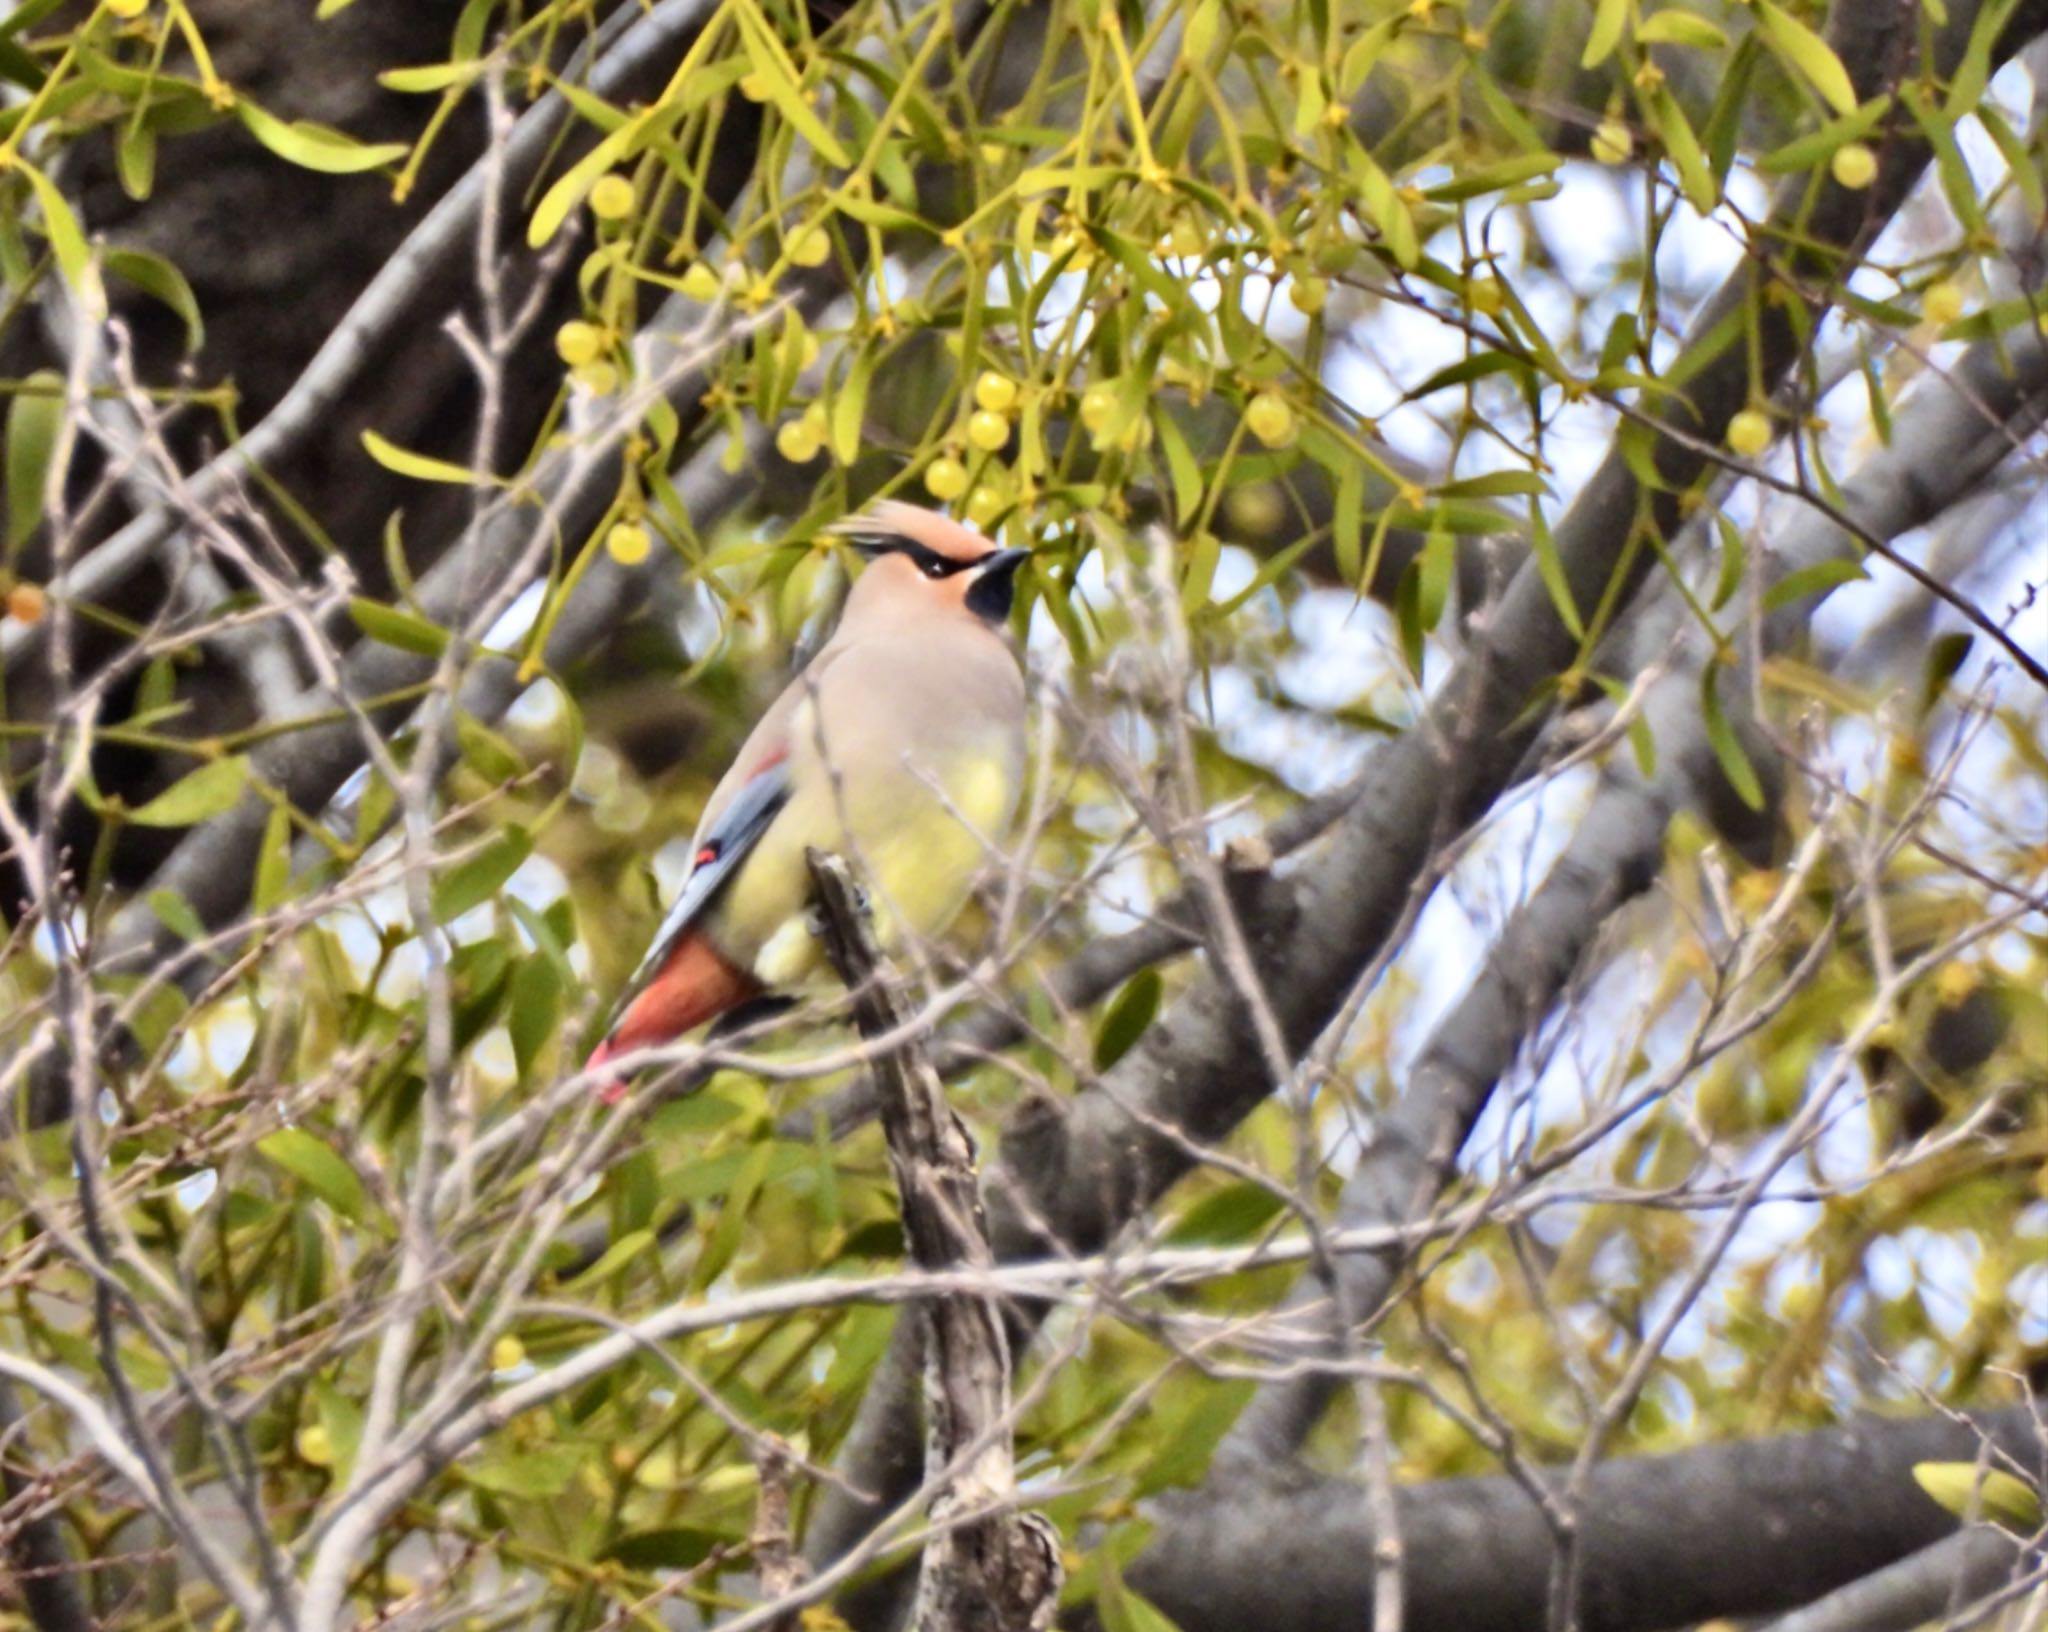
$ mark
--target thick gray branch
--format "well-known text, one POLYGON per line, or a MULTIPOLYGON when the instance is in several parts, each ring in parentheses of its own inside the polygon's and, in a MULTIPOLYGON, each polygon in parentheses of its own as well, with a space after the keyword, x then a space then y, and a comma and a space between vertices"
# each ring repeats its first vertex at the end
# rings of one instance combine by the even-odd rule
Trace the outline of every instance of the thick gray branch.
POLYGON ((1960 1531, 1847 1585, 1769 1625, 1764 1632, 1903 1632, 1945 1618, 1951 1610, 1995 1591, 2012 1576, 2018 1549, 2013 1538, 1993 1526, 1980 1526, 1960 1531))
MULTIPOLYGON (((2041 1467, 2044 1449, 2032 1414, 2016 1407, 1967 1422, 1863 1418, 1823 1432, 1722 1444, 1674 1455, 1618 1460, 1595 1471, 1581 1522, 1583 1632, 1649 1632, 1714 1618, 1778 1613, 1815 1600, 1940 1540, 1955 1529, 1954 1520, 1921 1492, 1910 1475, 1915 1462, 1975 1458, 1981 1428, 2029 1470, 2041 1467)), ((1191 1501, 1128 1572, 1129 1580, 1187 1632, 1368 1632, 1374 1539, 1365 1490, 1345 1480, 1299 1476, 1239 1487, 1230 1503, 1191 1501)), ((1508 1477, 1407 1486, 1399 1495, 1407 1632, 1539 1632, 1545 1625, 1554 1538, 1529 1494, 1508 1477)))

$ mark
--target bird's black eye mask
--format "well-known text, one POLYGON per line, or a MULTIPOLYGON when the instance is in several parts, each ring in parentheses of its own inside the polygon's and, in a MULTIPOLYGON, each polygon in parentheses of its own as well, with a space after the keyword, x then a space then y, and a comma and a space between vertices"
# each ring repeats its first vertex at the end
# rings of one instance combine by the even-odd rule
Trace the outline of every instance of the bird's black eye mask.
POLYGON ((877 534, 850 534, 845 540, 865 558, 871 561, 888 554, 899 553, 909 558, 924 577, 939 580, 970 569, 980 564, 980 560, 960 560, 942 555, 901 535, 877 534))

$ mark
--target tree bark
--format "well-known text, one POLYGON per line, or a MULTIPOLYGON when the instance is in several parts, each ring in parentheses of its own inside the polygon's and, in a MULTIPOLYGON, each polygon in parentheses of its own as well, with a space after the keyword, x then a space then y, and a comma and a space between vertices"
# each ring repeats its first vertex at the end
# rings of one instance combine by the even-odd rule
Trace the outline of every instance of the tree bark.
MULTIPOLYGON (((1063 1574, 1057 1533, 1035 1515, 1015 1511, 1009 1352, 1001 1308, 991 1295, 961 1294, 935 1298, 919 1306, 914 1317, 925 1359, 926 1478, 940 1485, 929 1510, 937 1532, 924 1548, 912 1625, 914 1632, 1043 1632, 1051 1625, 1063 1574)), ((900 1197, 905 1235, 914 1261, 925 1270, 985 1269, 994 1266, 970 1136, 950 1105, 920 1036, 904 1036, 912 1014, 873 941, 862 897, 844 860, 812 850, 809 857, 827 955, 850 992, 858 1029, 880 1052, 875 1062, 880 1116, 900 1197)))
MULTIPOLYGON (((1723 1444, 1671 1455, 1618 1460, 1595 1471, 1580 1519, 1582 1632, 1648 1632, 1714 1618, 1779 1613, 1819 1599, 1955 1532, 1955 1521, 1916 1486, 1910 1469, 1921 1460, 1972 1460, 1984 1434, 2038 1477, 2045 1461, 2040 1427, 2028 1409, 2016 1407, 1973 1420, 1863 1418, 1821 1432, 1723 1444)), ((1365 1488, 1338 1478, 1297 1476, 1239 1483, 1223 1498, 1192 1497, 1164 1505, 1151 1547, 1126 1571, 1129 1581, 1187 1632, 1370 1632, 1375 1540, 1365 1488)), ((1527 1490, 1503 1475, 1407 1487, 1398 1492, 1406 1632, 1543 1632, 1554 1538, 1527 1490)))

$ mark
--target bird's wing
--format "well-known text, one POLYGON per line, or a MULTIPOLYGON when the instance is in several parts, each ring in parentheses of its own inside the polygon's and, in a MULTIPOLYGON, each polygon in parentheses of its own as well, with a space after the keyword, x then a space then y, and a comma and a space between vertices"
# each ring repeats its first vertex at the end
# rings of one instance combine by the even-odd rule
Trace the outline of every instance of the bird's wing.
POLYGON ((757 768, 698 834, 691 870, 641 962, 617 1000, 611 1020, 612 1025, 666 963, 668 957, 788 801, 792 789, 787 757, 778 757, 757 768))

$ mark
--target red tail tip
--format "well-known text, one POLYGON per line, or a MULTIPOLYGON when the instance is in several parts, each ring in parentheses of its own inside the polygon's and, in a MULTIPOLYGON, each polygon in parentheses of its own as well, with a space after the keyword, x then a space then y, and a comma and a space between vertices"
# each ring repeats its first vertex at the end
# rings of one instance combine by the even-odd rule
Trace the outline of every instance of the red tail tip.
MULTIPOLYGON (((615 1105, 624 1098, 627 1092, 627 1083, 622 1077, 611 1076, 599 1080, 596 1085, 597 1098, 605 1105, 615 1105)), ((611 1039, 606 1039, 595 1048, 586 1061, 584 1069, 587 1074, 602 1067, 615 1051, 611 1039)))

